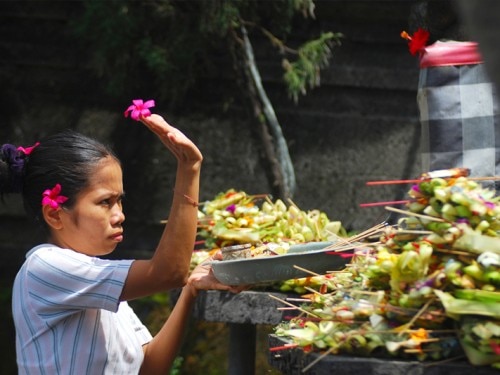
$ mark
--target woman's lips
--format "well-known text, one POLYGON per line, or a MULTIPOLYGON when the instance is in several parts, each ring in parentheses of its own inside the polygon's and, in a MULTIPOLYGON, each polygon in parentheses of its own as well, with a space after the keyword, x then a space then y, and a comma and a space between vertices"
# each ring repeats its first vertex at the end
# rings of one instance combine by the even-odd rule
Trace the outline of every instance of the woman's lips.
POLYGON ((117 233, 111 236, 111 237, 114 241, 119 242, 123 241, 123 232, 119 232, 121 233, 117 233))

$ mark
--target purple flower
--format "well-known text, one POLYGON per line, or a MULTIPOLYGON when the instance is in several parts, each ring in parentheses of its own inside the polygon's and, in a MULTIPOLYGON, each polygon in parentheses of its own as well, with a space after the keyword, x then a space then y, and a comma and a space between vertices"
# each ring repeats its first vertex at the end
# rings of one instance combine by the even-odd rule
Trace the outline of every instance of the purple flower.
POLYGON ((493 209, 495 208, 495 204, 493 202, 485 201, 484 204, 488 209, 493 209))
POLYGON ((417 184, 415 184, 411 186, 411 190, 419 193, 421 192, 420 189, 419 185, 417 184))

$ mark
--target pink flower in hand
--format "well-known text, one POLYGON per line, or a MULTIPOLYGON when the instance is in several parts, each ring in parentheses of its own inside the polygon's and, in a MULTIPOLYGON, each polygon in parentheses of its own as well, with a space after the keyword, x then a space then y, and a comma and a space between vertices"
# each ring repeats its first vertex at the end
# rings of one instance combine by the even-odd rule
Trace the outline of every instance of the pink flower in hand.
POLYGON ((17 147, 17 150, 22 152, 26 155, 30 155, 30 154, 36 146, 37 147, 40 143, 41 142, 36 142, 33 146, 27 147, 25 148, 21 146, 17 147))
POLYGON ((42 199, 42 206, 48 205, 55 209, 59 208, 61 204, 62 204, 68 200, 68 197, 61 195, 60 196, 61 189, 62 189, 60 184, 55 184, 54 188, 45 190, 42 194, 43 198, 42 199))
POLYGON ((131 101, 133 104, 128 107, 124 113, 124 116, 127 117, 129 113, 132 119, 139 121, 140 116, 147 117, 151 115, 151 111, 148 109, 155 106, 154 100, 149 100, 145 102, 141 99, 136 99, 131 101))

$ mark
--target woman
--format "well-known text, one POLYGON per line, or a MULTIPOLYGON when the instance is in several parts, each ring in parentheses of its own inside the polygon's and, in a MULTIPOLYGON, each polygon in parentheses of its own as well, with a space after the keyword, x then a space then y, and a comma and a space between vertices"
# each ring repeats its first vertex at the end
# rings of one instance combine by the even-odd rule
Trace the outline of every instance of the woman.
POLYGON ((13 313, 16 330, 17 361, 20 374, 166 374, 178 352, 189 313, 199 289, 237 290, 218 282, 207 264, 200 265, 189 275, 190 261, 197 229, 197 205, 202 156, 198 148, 181 132, 167 123, 160 115, 139 115, 139 120, 153 132, 177 159, 177 171, 170 216, 156 250, 150 260, 108 260, 98 258, 112 252, 123 239, 123 221, 122 200, 124 195, 121 164, 111 150, 94 140, 72 131, 66 131, 47 138, 28 149, 7 144, 2 146, 0 166, 0 191, 4 193, 21 192, 28 214, 41 224, 47 233, 47 241, 30 250, 15 280, 13 291, 13 313), (183 286, 181 295, 170 316, 156 336, 152 336, 129 307, 126 301, 183 286))

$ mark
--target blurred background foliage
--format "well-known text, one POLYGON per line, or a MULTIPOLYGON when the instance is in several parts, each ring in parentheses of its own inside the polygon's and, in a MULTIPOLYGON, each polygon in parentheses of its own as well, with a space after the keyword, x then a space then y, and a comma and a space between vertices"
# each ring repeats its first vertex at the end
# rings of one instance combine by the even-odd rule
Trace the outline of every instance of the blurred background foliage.
POLYGON ((287 46, 287 37, 291 34, 294 22, 308 18, 314 17, 314 2, 310 0, 255 1, 251 0, 226 1, 222 0, 196 1, 153 0, 139 1, 126 1, 116 0, 102 1, 84 0, 84 14, 72 22, 72 28, 79 41, 90 56, 90 67, 99 82, 103 82, 103 89, 112 96, 125 96, 129 93, 148 92, 151 97, 170 104, 170 110, 176 109, 200 82, 204 78, 222 74, 220 64, 226 57, 232 57, 233 69, 241 74, 246 67, 236 50, 241 47, 240 28, 243 24, 251 32, 255 31, 266 37, 282 59, 284 68, 283 78, 287 85, 290 96, 297 100, 299 94, 305 94, 307 90, 319 85, 319 70, 327 65, 334 45, 340 44, 341 33, 325 32, 316 39, 306 40, 302 46, 287 46))

